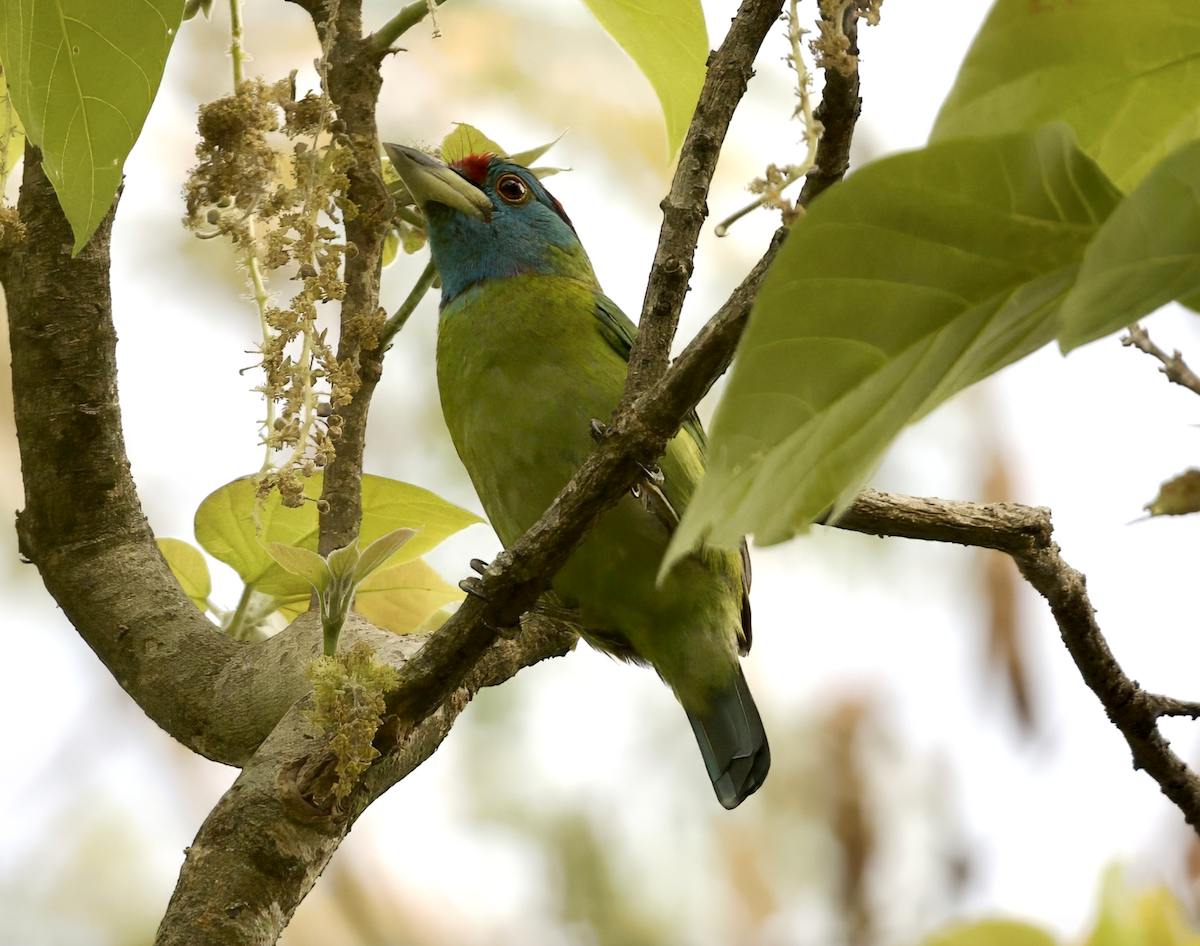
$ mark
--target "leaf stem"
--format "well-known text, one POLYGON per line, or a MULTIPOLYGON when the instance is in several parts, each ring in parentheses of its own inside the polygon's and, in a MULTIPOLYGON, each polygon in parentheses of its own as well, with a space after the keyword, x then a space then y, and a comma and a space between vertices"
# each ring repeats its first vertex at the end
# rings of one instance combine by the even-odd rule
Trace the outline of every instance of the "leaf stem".
POLYGON ((386 349, 396 334, 401 330, 412 313, 431 287, 437 276, 437 271, 431 258, 408 296, 393 315, 388 319, 380 336, 379 345, 380 349, 386 349))
POLYGON ((242 63, 249 58, 245 53, 243 43, 243 23, 241 13, 241 0, 230 0, 230 31, 231 35, 230 54, 232 60, 233 78, 235 94, 244 81, 242 63))
POLYGON ((252 597, 254 589, 253 583, 248 582, 244 586, 240 599, 225 631, 232 638, 239 641, 245 640, 245 629, 243 625, 252 597))

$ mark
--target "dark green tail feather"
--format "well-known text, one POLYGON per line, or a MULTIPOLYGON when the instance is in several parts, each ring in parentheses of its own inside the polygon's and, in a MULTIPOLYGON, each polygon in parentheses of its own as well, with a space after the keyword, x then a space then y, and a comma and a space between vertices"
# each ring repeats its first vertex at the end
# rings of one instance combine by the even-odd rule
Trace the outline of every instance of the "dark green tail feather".
POLYGON ((727 689, 717 696, 710 711, 703 715, 687 712, 717 797, 725 809, 733 809, 763 784, 770 766, 770 751, 760 716, 739 665, 727 689))

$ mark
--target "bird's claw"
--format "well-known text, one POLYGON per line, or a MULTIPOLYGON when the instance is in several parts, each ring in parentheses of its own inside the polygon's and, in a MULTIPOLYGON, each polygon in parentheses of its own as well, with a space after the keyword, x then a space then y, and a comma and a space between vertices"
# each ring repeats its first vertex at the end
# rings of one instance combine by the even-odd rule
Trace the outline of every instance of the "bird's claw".
POLYGON ((659 486, 665 482, 665 476, 660 467, 656 466, 648 468, 642 465, 641 469, 651 484, 655 486, 659 486))
POLYGON ((607 437, 608 431, 608 427, 598 419, 594 418, 589 421, 589 428, 592 438, 597 442, 601 442, 607 437))
MULTIPOLYGON (((471 596, 485 602, 489 601, 489 596, 483 591, 484 585, 481 579, 470 575, 458 582, 459 589, 471 596)), ((485 612, 482 622, 498 636, 510 640, 515 639, 519 634, 521 630, 519 623, 515 626, 502 626, 489 620, 485 612)), ((489 564, 479 559, 472 559, 470 563, 471 568, 482 575, 489 564)))
POLYGON ((487 601, 488 597, 483 591, 483 582, 478 578, 472 576, 463 579, 458 582, 459 589, 466 593, 483 601, 487 601))

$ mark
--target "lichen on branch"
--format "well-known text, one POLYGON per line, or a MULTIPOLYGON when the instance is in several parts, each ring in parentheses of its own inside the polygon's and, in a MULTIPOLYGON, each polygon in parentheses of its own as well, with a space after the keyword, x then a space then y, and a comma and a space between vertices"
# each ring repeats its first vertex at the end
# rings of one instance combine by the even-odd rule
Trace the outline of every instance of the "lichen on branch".
POLYGON ((399 675, 394 667, 377 661, 371 648, 360 640, 342 656, 320 656, 306 668, 305 675, 313 687, 313 706, 308 712, 309 719, 330 736, 330 750, 336 759, 336 778, 328 788, 334 805, 339 807, 349 795, 360 776, 381 753, 372 745, 385 711, 384 691, 395 687, 399 675))

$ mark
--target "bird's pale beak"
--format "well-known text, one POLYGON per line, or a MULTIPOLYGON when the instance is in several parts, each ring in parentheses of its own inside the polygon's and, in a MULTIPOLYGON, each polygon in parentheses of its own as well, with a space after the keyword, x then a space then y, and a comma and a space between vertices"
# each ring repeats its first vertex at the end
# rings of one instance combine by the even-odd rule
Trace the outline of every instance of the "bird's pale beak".
POLYGON ((422 208, 430 202, 440 203, 484 222, 490 222, 493 209, 492 202, 483 191, 441 162, 417 150, 384 142, 383 147, 404 184, 413 197, 422 208))

